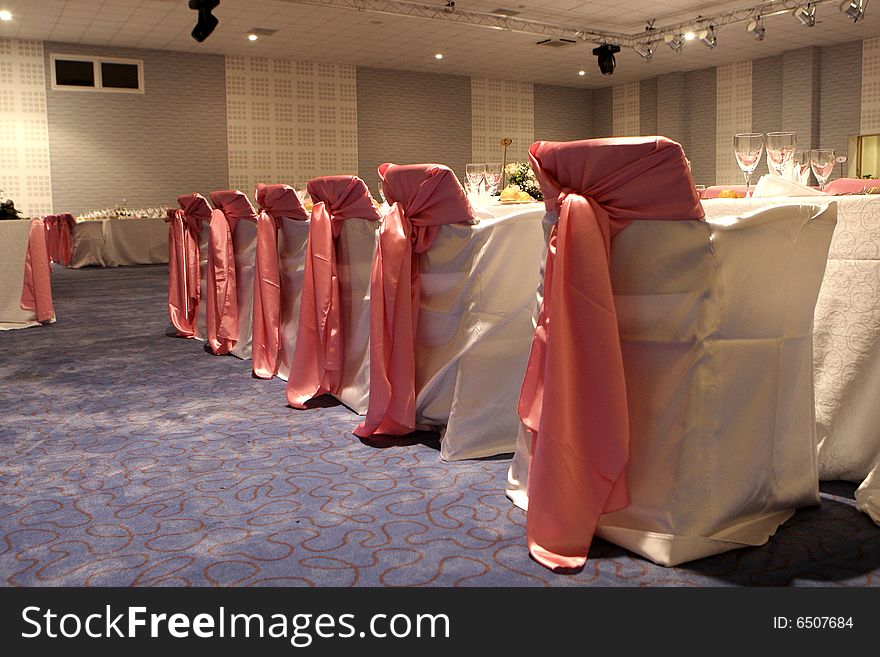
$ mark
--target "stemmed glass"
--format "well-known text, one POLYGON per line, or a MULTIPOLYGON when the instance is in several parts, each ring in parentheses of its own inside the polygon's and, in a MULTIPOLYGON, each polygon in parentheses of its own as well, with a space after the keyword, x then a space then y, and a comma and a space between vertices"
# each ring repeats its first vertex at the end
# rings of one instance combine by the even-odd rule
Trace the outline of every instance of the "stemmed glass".
POLYGON ((501 163, 487 163, 485 166, 485 179, 489 195, 493 197, 496 193, 500 184, 502 175, 502 167, 501 163))
POLYGON ((791 161, 793 155, 796 148, 796 132, 769 132, 766 136, 766 144, 768 156, 773 167, 778 175, 783 176, 783 172, 791 161))
POLYGON ((830 149, 814 149, 810 151, 810 164, 814 175, 819 183, 820 191, 824 191, 825 185, 827 180, 833 171, 835 163, 835 157, 834 150, 830 149))
POLYGON ((741 133, 734 136, 734 148, 737 162, 744 175, 746 186, 746 197, 750 196, 750 188, 751 176, 757 166, 764 148, 764 135, 761 133, 741 133))
POLYGON ((466 180, 470 193, 479 196, 484 178, 485 177, 486 165, 477 163, 466 164, 466 180))

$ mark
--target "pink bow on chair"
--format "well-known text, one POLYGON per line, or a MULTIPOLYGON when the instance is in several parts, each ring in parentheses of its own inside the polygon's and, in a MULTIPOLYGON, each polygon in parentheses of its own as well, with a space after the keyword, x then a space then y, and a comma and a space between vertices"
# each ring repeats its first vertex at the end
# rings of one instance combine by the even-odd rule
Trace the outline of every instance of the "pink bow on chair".
POLYGON ((286 390, 288 403, 295 408, 304 408, 307 401, 322 394, 337 392, 340 385, 343 361, 343 348, 339 283, 337 272, 337 239, 341 231, 343 221, 354 218, 376 221, 380 219, 365 183, 356 176, 328 176, 309 180, 308 191, 314 203, 311 215, 296 345, 286 390))
POLYGON ((385 163, 378 170, 386 197, 391 205, 380 226, 379 242, 373 266, 371 286, 370 349, 370 391, 367 417, 353 432, 360 437, 381 434, 399 435, 411 432, 415 427, 415 378, 416 370, 415 355, 420 299, 420 255, 430 248, 441 225, 457 223, 473 223, 475 215, 458 180, 449 168, 440 164, 397 165, 385 163))
POLYGON ((295 190, 290 186, 278 184, 270 185, 258 184, 256 188, 256 198, 260 211, 257 221, 257 242, 254 267, 255 273, 252 344, 253 374, 259 378, 269 379, 276 375, 278 370, 278 358, 281 336, 281 309, 282 303, 278 247, 278 231, 284 219, 307 221, 308 216, 295 190))
POLYGON ((541 186, 547 210, 558 213, 559 220, 550 234, 544 280, 544 296, 517 410, 533 438, 528 487, 527 537, 531 556, 547 567, 577 568, 584 564, 600 514, 625 508, 629 504, 624 472, 628 457, 629 430, 625 380, 610 273, 611 238, 634 220, 700 220, 704 215, 681 146, 660 136, 559 142, 537 142, 530 147, 530 161, 541 186))
POLYGON ((213 191, 210 196, 215 208, 211 213, 210 222, 208 277, 207 295, 209 300, 206 310, 208 342, 213 354, 220 355, 229 353, 238 340, 238 311, 234 252, 232 235, 238 222, 242 220, 257 221, 256 213, 246 196, 241 191, 213 191))
POLYGON ((196 316, 201 296, 200 285, 200 259, 199 246, 202 224, 210 219, 211 210, 206 199, 199 194, 180 195, 177 199, 180 209, 169 209, 165 220, 169 225, 169 260, 168 307, 170 319, 180 337, 194 337, 196 316))

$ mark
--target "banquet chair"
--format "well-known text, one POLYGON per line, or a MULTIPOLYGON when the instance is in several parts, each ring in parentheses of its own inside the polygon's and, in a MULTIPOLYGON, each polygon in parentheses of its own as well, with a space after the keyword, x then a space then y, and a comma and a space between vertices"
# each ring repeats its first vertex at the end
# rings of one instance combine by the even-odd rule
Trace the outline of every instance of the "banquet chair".
POLYGON ((279 367, 286 372, 289 363, 291 348, 285 338, 284 328, 294 324, 298 315, 306 244, 309 230, 308 215, 295 189, 287 185, 277 184, 257 184, 255 195, 260 211, 257 220, 256 252, 254 264, 255 274, 253 293, 252 368, 255 377, 269 379, 279 374, 279 367))
POLYGON ((695 205, 689 173, 679 163, 681 147, 662 138, 533 144, 530 154, 549 206, 560 216, 551 240, 541 308, 528 371, 541 375, 524 382, 519 412, 523 419, 508 484, 508 496, 527 512, 529 550, 538 561, 551 568, 577 568, 584 564, 593 533, 660 564, 674 565, 725 551, 764 543, 799 507, 819 503, 812 372, 812 318, 836 217, 835 204, 783 205, 737 217, 699 222, 703 212, 695 205), (603 267, 580 267, 587 249, 594 249, 603 267), (598 296, 592 282, 601 274, 604 295, 598 296), (563 190, 570 190, 561 205, 555 200, 563 190), (603 314, 604 335, 595 324, 603 314), (574 265, 566 251, 578 254, 574 265))
POLYGON ((329 393, 360 414, 365 414, 369 389, 364 364, 368 362, 370 308, 369 304, 370 276, 380 216, 364 181, 355 176, 341 175, 314 178, 308 182, 308 193, 314 203, 308 228, 308 240, 300 285, 303 294, 296 313, 284 319, 284 350, 292 357, 283 359, 285 369, 278 374, 288 379, 287 398, 291 406, 302 409, 310 399, 329 393))
POLYGON ((68 213, 62 213, 57 215, 55 234, 55 239, 56 259, 54 261, 65 266, 69 266, 71 262, 73 253, 73 237, 74 227, 76 222, 72 214, 68 213))
POLYGON ((206 339, 205 310, 202 301, 205 297, 203 275, 206 271, 207 248, 211 210, 207 200, 200 194, 195 193, 178 196, 177 201, 180 209, 169 209, 166 220, 169 224, 169 263, 168 304, 169 316, 178 336, 206 339))
POLYGON ((59 216, 55 214, 50 214, 42 217, 43 224, 45 228, 45 233, 47 252, 50 262, 59 262, 60 258, 58 245, 59 227, 59 216))
POLYGON ((251 355, 251 341, 254 281, 254 265, 256 249, 257 214, 244 192, 233 190, 224 190, 209 193, 214 209, 211 214, 207 270, 206 322, 209 348, 216 355, 231 354, 242 359, 249 359, 251 355))
POLYGON ((516 427, 515 405, 532 329, 531 314, 540 269, 541 213, 515 212, 500 220, 476 223, 473 210, 452 170, 437 164, 405 165, 383 164, 378 170, 390 208, 382 218, 370 292, 369 402, 365 421, 354 430, 359 437, 406 434, 416 429, 430 428, 441 432, 440 457, 447 461, 508 453, 514 448, 516 427))
POLYGON ((30 220, 0 221, 0 241, 3 245, 3 256, 0 260, 0 330, 24 328, 56 322, 51 286, 51 273, 45 221, 42 217, 30 220))

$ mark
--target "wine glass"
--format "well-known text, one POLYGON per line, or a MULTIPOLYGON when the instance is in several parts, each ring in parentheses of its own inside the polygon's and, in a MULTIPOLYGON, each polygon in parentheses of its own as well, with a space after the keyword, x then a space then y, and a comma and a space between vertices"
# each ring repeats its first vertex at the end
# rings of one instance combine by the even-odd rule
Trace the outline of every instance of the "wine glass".
POLYGON ((751 176, 757 166, 764 148, 764 135, 761 133, 739 133, 734 136, 734 148, 737 162, 744 175, 746 186, 746 198, 750 195, 749 189, 750 189, 751 176))
POLYGON ((466 164, 466 180, 469 189, 469 193, 476 195, 480 193, 485 174, 485 164, 474 163, 466 164))
POLYGON ((826 181, 833 171, 835 163, 835 157, 834 150, 830 149, 814 149, 810 151, 810 164, 814 175, 819 183, 820 191, 824 191, 826 181))
POLYGON ((796 132, 768 132, 766 136, 766 146, 771 165, 778 175, 782 176, 784 171, 790 162, 796 148, 796 132))
POLYGON ((502 167, 501 163, 487 163, 485 166, 485 179, 489 195, 494 196, 497 192, 501 181, 502 173, 502 167))
POLYGON ((811 165, 810 158, 810 150, 795 150, 792 160, 794 166, 793 173, 795 181, 804 184, 808 184, 809 180, 809 173, 811 165))

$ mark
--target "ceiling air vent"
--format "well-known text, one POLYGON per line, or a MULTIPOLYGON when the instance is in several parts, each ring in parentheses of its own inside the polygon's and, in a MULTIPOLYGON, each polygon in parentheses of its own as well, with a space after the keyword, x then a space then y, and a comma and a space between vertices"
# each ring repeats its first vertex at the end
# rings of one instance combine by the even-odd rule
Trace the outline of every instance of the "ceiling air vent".
POLYGON ((247 33, 250 34, 254 34, 260 36, 268 36, 272 35, 278 31, 277 29, 265 28, 255 27, 250 29, 247 33))
POLYGON ((551 47, 555 48, 564 47, 576 44, 578 42, 573 39, 559 38, 553 39, 549 38, 535 43, 537 45, 547 47, 551 47))
POLYGON ((521 12, 519 11, 502 7, 500 7, 488 12, 491 14, 504 16, 509 17, 515 16, 520 14, 521 12))

